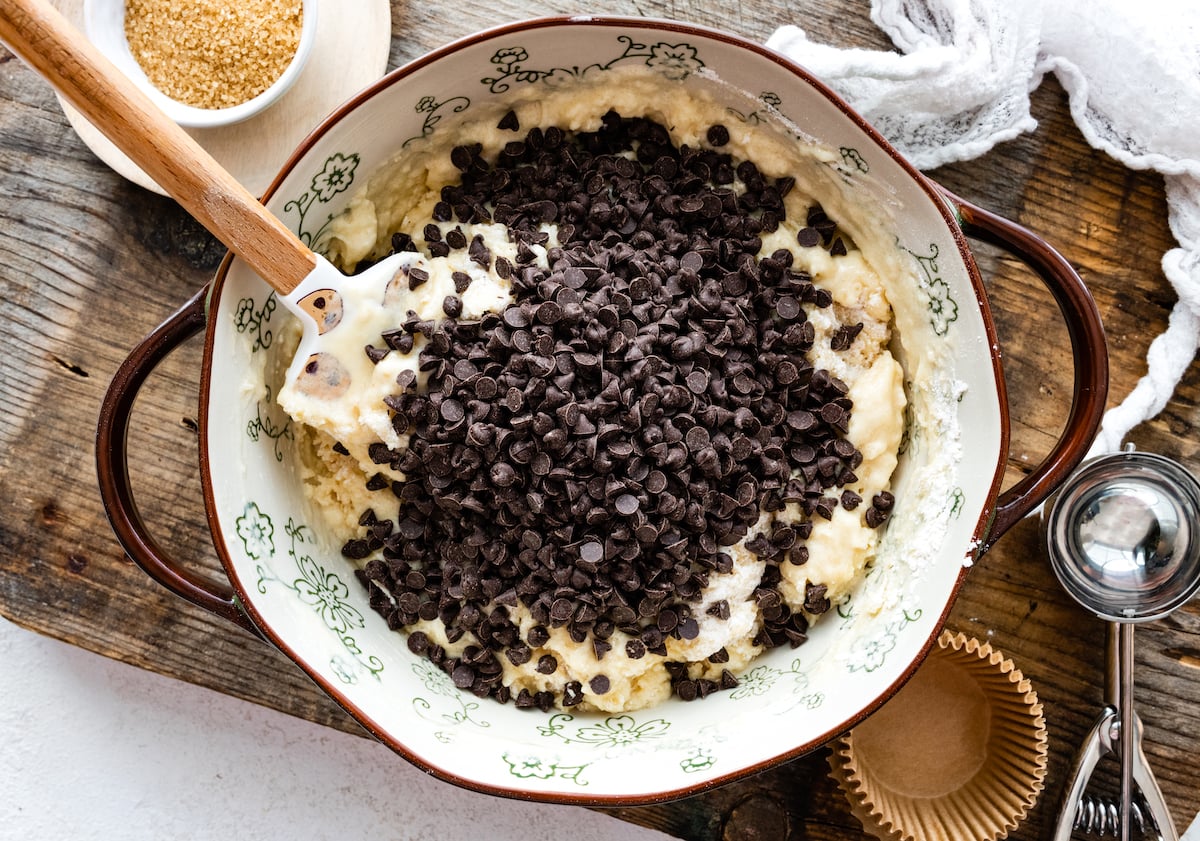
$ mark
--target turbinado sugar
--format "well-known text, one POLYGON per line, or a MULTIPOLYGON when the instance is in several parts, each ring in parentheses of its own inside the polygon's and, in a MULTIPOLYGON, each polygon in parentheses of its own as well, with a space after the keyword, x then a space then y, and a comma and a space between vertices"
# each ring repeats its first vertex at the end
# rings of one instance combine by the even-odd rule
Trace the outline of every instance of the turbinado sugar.
POLYGON ((125 33, 132 56, 155 87, 177 102, 203 109, 219 109, 237 106, 261 94, 281 76, 293 58, 299 45, 303 14, 301 0, 128 0, 125 5, 125 33))

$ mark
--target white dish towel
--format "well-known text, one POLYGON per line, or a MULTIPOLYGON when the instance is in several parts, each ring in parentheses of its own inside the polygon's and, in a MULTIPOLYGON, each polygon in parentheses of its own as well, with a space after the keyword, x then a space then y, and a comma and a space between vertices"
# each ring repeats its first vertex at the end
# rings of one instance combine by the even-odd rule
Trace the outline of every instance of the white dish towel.
POLYGON ((1163 410, 1200 345, 1200 3, 1185 0, 871 0, 871 20, 894 41, 899 52, 835 48, 810 41, 797 25, 782 26, 766 43, 797 61, 839 92, 921 170, 982 155, 997 144, 1037 128, 1029 109, 1029 94, 1052 72, 1069 95, 1071 112, 1087 142, 1131 168, 1154 170, 1164 175, 1170 228, 1179 245, 1162 257, 1163 272, 1178 296, 1167 328, 1149 347, 1146 373, 1122 403, 1108 410, 1092 454, 1118 450, 1129 430, 1163 410))

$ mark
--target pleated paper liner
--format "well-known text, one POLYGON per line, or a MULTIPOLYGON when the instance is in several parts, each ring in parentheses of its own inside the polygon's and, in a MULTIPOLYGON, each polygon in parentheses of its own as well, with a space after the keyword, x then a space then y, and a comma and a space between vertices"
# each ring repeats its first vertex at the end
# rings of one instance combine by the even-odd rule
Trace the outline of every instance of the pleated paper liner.
POLYGON ((885 841, 993 841, 1006 837, 1029 812, 1043 789, 1047 756, 1047 734, 1041 705, 1033 688, 1012 662, 986 643, 944 630, 936 647, 909 682, 881 709, 832 745, 831 774, 848 797, 853 813, 868 832, 885 841))

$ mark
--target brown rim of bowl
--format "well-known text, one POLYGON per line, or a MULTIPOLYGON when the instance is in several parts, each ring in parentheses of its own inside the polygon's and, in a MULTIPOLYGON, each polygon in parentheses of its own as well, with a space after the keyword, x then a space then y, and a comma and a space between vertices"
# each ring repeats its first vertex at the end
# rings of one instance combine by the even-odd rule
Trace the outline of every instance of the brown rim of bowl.
MULTIPOLYGON (((260 615, 242 585, 224 543, 223 533, 216 516, 211 467, 209 463, 207 425, 214 331, 206 330, 200 397, 200 459, 206 514, 219 558, 233 586, 236 599, 256 627, 375 738, 420 769, 440 779, 474 791, 522 800, 588 806, 630 806, 655 804, 682 798, 756 774, 815 750, 853 727, 881 706, 907 682, 932 649, 955 601, 970 566, 960 568, 941 613, 915 658, 905 668, 899 678, 842 725, 768 759, 692 785, 645 794, 592 796, 552 792, 544 793, 487 784, 465 778, 427 762, 390 735, 296 653, 260 615)), ((371 98, 420 69, 462 49, 507 34, 537 29, 580 26, 644 28, 720 41, 749 51, 782 67, 832 103, 910 176, 940 213, 952 237, 973 286, 990 348, 998 348, 998 341, 982 280, 967 241, 944 195, 838 95, 795 62, 757 42, 721 30, 666 19, 587 15, 541 17, 499 25, 451 42, 392 71, 344 103, 321 122, 295 149, 260 199, 268 201, 305 154, 335 125, 371 98)), ((1007 396, 998 351, 991 354, 993 376, 999 408, 1000 434, 996 466, 967 554, 977 550, 991 528, 1009 449, 1010 425, 1007 396)), ((227 256, 217 271, 206 302, 207 311, 218 299, 233 258, 227 256)))

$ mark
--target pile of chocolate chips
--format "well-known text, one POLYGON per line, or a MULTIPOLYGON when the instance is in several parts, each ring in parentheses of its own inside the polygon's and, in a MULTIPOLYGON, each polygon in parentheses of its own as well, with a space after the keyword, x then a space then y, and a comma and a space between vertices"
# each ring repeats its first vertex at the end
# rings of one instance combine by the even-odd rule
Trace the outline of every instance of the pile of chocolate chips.
MULTIPOLYGON (((864 502, 849 489, 862 456, 844 437, 852 408, 844 383, 807 361, 816 334, 804 307, 830 307, 831 296, 796 269, 786 248, 760 260, 761 235, 778 228, 792 179, 767 179, 753 165, 721 151, 729 132, 716 124, 702 147, 675 147, 662 125, 609 112, 594 133, 533 129, 489 163, 473 145, 451 152, 462 182, 445 188, 433 214, 439 223, 502 222, 518 247, 515 261, 493 257, 482 239, 430 224, 423 233, 431 256, 465 248, 470 259, 511 281, 514 301, 504 311, 466 322, 458 295, 445 298, 442 319, 408 318, 365 349, 376 362, 390 349, 409 352, 421 335, 419 363, 429 386, 418 393, 414 374, 405 371, 388 401, 396 431, 409 436, 406 449, 375 445, 371 458, 405 474, 395 518, 363 514, 363 534, 343 547, 351 559, 379 554, 359 574, 371 590, 373 604, 395 629, 440 618, 452 643, 469 631, 479 642, 453 658, 421 632, 410 633, 409 646, 446 670, 458 687, 507 702, 499 656, 523 665, 556 627, 591 645, 598 659, 665 654, 667 638, 692 639, 699 633, 696 606, 711 575, 733 569, 728 547, 749 536, 747 547, 769 563, 754 596, 765 622, 756 642, 769 647, 805 641, 804 613, 790 610, 777 588, 780 563, 804 564, 811 520, 864 502), (750 536, 761 511, 779 511, 798 502, 805 518, 750 536), (537 624, 524 638, 506 608, 525 604, 537 624), (549 246, 544 224, 557 225, 558 244, 547 248, 548 269, 537 265, 535 245, 549 246), (621 651, 610 650, 617 629, 629 635, 621 651)), ((846 253, 836 225, 814 205, 798 242, 846 253)), ((688 700, 737 683, 727 671, 720 681, 693 678, 684 664, 669 664, 675 694, 688 700)), ((565 707, 610 689, 609 677, 599 673, 587 687, 569 682, 560 700, 565 707)), ((804 610, 818 614, 829 608, 824 586, 809 586, 804 610)), ((864 515, 873 527, 885 521, 892 499, 881 493, 864 515)), ((550 708, 554 695, 520 691, 516 705, 550 708)), ((850 348, 862 325, 844 325, 833 339, 834 349, 850 348)), ((413 289, 428 280, 427 273, 413 268, 407 281, 413 289)), ((729 605, 717 602, 706 609, 719 620, 728 616, 729 605)), ((559 665, 547 654, 535 667, 552 675, 559 665)), ((412 239, 396 234, 393 248, 415 250, 412 239)), ((471 280, 461 272, 454 277, 460 295, 471 280)), ((518 130, 512 113, 500 127, 518 130)))

